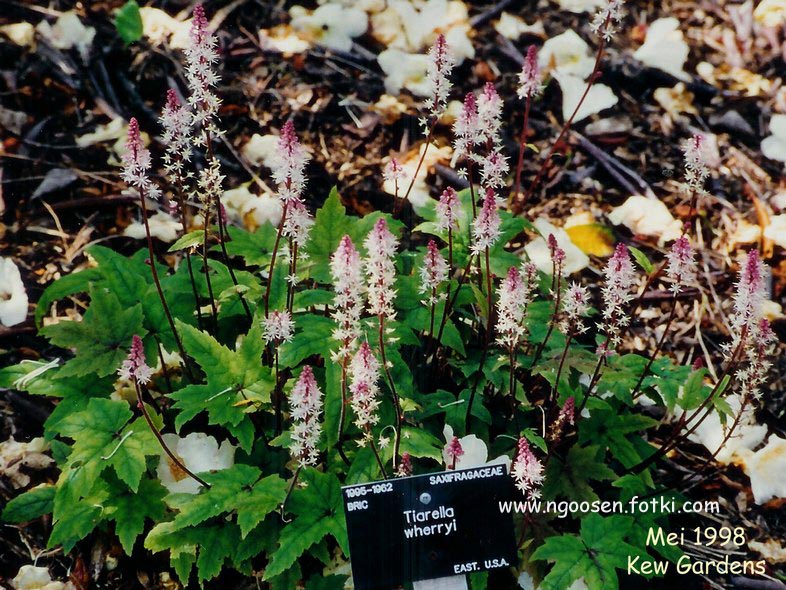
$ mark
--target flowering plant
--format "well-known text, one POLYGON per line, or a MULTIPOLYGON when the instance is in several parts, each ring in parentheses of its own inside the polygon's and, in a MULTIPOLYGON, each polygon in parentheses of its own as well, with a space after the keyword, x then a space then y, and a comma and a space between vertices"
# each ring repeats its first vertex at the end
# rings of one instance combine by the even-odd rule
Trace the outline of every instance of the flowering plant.
MULTIPOLYGON (((51 545, 69 551, 98 528, 116 535, 126 554, 146 551, 166 556, 182 584, 212 579, 230 567, 283 589, 327 569, 343 585, 348 548, 339 486, 468 465, 470 443, 491 446, 510 461, 510 474, 523 498, 588 502, 669 494, 652 476, 652 468, 714 412, 730 416, 729 438, 766 377, 772 332, 763 314, 764 287, 762 262, 753 250, 742 265, 723 372, 712 379, 702 367, 684 366, 660 354, 678 303, 698 277, 688 228, 656 268, 642 252, 619 243, 604 269, 600 290, 563 280, 566 253, 554 235, 544 235, 552 267, 545 273, 513 250, 523 231, 538 232, 521 213, 552 162, 550 152, 523 192, 522 163, 528 131, 525 115, 513 182, 501 137, 503 102, 492 83, 467 96, 455 125, 455 165, 468 186, 417 208, 418 224, 403 221, 400 214, 414 183, 393 158, 384 174, 395 186, 394 214, 376 211, 362 218, 348 215, 336 188, 328 196, 309 191, 305 172, 309 157, 292 120, 283 123, 271 168, 281 208, 280 222, 249 232, 229 224, 221 201, 224 177, 215 151, 220 129, 216 43, 201 7, 196 6, 186 59, 187 101, 170 90, 163 105, 165 187, 158 186, 135 118, 130 123, 122 177, 139 202, 146 225, 148 203, 170 197, 182 220, 183 234, 169 251, 175 267, 163 264, 147 227, 147 248, 127 258, 101 245, 89 249, 96 267, 54 282, 39 301, 38 320, 51 304, 69 295, 86 294, 90 303, 80 321, 64 321, 41 329, 53 345, 69 351, 65 363, 24 363, 0 370, 0 385, 60 399, 44 428, 58 464, 59 478, 11 501, 4 519, 18 523, 52 513, 51 545), (657 348, 646 356, 624 350, 645 289, 663 281, 668 288, 669 317, 657 348), (670 434, 654 441, 659 421, 642 409, 644 399, 665 414, 680 415, 670 434), (725 400, 734 389, 741 398, 736 413, 725 400)), ((517 514, 521 559, 511 572, 532 571, 547 590, 568 588, 580 575, 592 590, 616 587, 621 554, 610 544, 589 542, 609 535, 645 559, 677 557, 674 547, 647 547, 642 531, 663 522, 664 515, 575 515, 580 524, 559 522, 552 514, 517 514)), ((418 170, 448 101, 453 57, 441 34, 429 54, 430 93, 422 112, 427 141, 418 170)), ((699 135, 686 148, 686 178, 693 220, 708 173, 699 135)), ((520 78, 525 114, 542 89, 536 49, 529 49, 520 78)), ((610 1, 594 22, 601 39, 596 68, 621 16, 619 1, 610 1)))

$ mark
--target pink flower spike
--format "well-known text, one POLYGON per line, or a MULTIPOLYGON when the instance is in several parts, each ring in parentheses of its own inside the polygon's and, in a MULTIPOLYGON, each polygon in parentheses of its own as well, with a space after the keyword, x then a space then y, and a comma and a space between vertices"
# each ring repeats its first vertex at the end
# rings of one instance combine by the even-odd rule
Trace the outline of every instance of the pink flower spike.
POLYGON ((383 173, 383 177, 385 181, 395 184, 405 179, 406 175, 404 169, 398 161, 397 159, 392 157, 385 166, 383 173))
POLYGON ((701 191, 706 180, 710 173, 709 168, 710 155, 706 137, 702 134, 695 134, 683 144, 685 172, 686 182, 690 191, 701 191))
POLYGON ((550 439, 554 441, 558 441, 564 433, 565 428, 569 425, 573 426, 575 421, 575 402, 574 397, 570 396, 565 402, 551 428, 550 435, 550 439))
POLYGON ((478 123, 478 136, 479 141, 488 141, 497 146, 501 140, 499 133, 502 122, 502 111, 503 101, 499 96, 492 82, 487 82, 477 101, 478 123))
POLYGON ((464 451, 458 437, 454 436, 451 440, 446 447, 445 452, 446 456, 450 459, 450 465, 446 465, 450 469, 456 469, 456 464, 459 458, 464 455, 464 451))
POLYGON ((323 394, 319 388, 310 366, 305 366, 292 390, 290 398, 291 415, 294 423, 291 438, 290 450, 294 459, 298 461, 301 466, 316 465, 318 457, 318 443, 322 429, 319 420, 323 405, 323 394))
POLYGON ((190 161, 192 152, 191 113, 179 102, 176 92, 172 89, 168 89, 166 102, 159 120, 163 129, 162 141, 166 147, 164 158, 164 164, 168 177, 176 184, 182 184, 184 162, 190 161))
POLYGON ((448 277, 448 266, 447 262, 440 252, 436 243, 433 239, 428 242, 426 255, 424 257, 423 265, 420 270, 421 280, 420 292, 428 295, 428 300, 423 302, 427 305, 431 305, 437 302, 440 298, 432 295, 448 277))
POLYGON ((333 358, 343 363, 351 353, 355 342, 360 334, 359 326, 364 304, 362 295, 364 290, 364 282, 360 255, 349 236, 345 235, 341 240, 337 249, 332 255, 330 265, 335 295, 332 317, 337 326, 333 333, 333 338, 340 342, 341 346, 333 358))
POLYGON ((472 253, 478 255, 495 244, 500 236, 500 231, 501 221, 498 210, 495 194, 493 189, 487 189, 485 197, 482 203, 481 209, 473 223, 472 232, 473 236, 472 253))
POLYGON ((273 343, 278 344, 291 341, 294 333, 294 323, 288 311, 273 311, 269 313, 268 317, 262 320, 263 328, 263 338, 267 344, 273 343))
POLYGON ((395 317, 394 302, 396 292, 394 288, 395 280, 395 268, 394 259, 398 245, 398 241, 389 230, 385 218, 379 218, 363 243, 367 252, 367 258, 365 264, 367 280, 367 293, 370 313, 380 316, 392 321, 395 317))
POLYGON ((693 282, 696 276, 697 267, 692 247, 688 238, 683 235, 675 241, 667 257, 667 263, 666 274, 672 281, 670 288, 673 294, 677 295, 687 284, 693 282))
POLYGON ((539 94, 542 90, 542 74, 538 62, 538 51, 536 45, 530 45, 528 49, 522 71, 519 75, 519 86, 517 90, 517 95, 522 99, 528 98, 530 99, 539 94))
POLYGON ((380 420, 377 411, 380 404, 378 383, 380 376, 380 364, 373 354, 368 342, 363 342, 352 359, 350 365, 350 391, 352 395, 350 402, 352 408, 356 416, 355 425, 369 434, 372 426, 380 420))
POLYGON ((278 142, 278 148, 271 164, 273 177, 278 186, 279 196, 284 203, 300 198, 305 188, 306 181, 304 171, 310 157, 297 138, 293 122, 289 119, 281 130, 278 142))
POLYGON ((137 189, 141 195, 156 200, 162 192, 149 179, 148 172, 151 166, 150 152, 144 147, 138 122, 133 116, 129 121, 126 145, 126 151, 122 154, 123 168, 121 176, 128 185, 137 189))
POLYGON ((627 325, 630 319, 624 307, 632 298, 631 290, 636 280, 636 274, 627 247, 622 243, 618 243, 614 255, 610 258, 604 271, 605 284, 602 290, 602 296, 605 306, 603 314, 604 318, 603 328, 608 336, 606 353, 610 354, 620 342, 620 328, 627 325))
POLYGON ((561 328, 565 333, 580 334, 587 330, 582 318, 589 312, 589 294, 586 288, 576 283, 571 283, 566 290, 563 297, 562 310, 565 315, 565 320, 561 323, 561 328))
POLYGON ((128 356, 123 362, 118 372, 121 378, 135 382, 141 385, 145 385, 150 381, 153 371, 146 363, 145 358, 143 342, 138 335, 134 335, 132 339, 132 344, 128 356))
POLYGON ((453 129, 455 137, 454 145, 455 159, 471 153, 473 147, 479 140, 478 111, 475 96, 470 92, 465 97, 462 109, 457 118, 454 124, 453 129))
POLYGON ((442 231, 457 230, 459 226, 458 222, 458 218, 460 211, 460 203, 456 191, 452 187, 448 187, 443 192, 436 206, 437 224, 438 228, 442 231))
POLYGON ((525 316, 527 306, 529 302, 526 287, 519 270, 514 266, 509 269, 506 278, 502 281, 499 291, 499 299, 497 305, 497 343, 509 349, 513 349, 524 334, 525 330, 523 321, 525 316))
POLYGON ((427 79, 431 97, 423 103, 433 119, 438 119, 447 107, 447 101, 451 86, 449 77, 455 62, 454 58, 444 35, 439 34, 434 44, 429 51, 428 56, 427 79))
POLYGON ((209 30, 209 25, 202 5, 198 5, 194 8, 189 43, 185 49, 186 61, 185 71, 189 89, 191 94, 188 100, 193 110, 192 119, 192 125, 200 129, 200 133, 195 139, 195 144, 206 145, 206 132, 213 135, 221 135, 214 120, 221 102, 212 90, 220 79, 213 68, 218 59, 218 55, 215 48, 217 43, 215 37, 209 30))
POLYGON ((400 461, 396 471, 396 477, 406 477, 412 475, 412 470, 411 455, 407 452, 402 453, 400 461))
POLYGON ((515 481, 516 487, 527 497, 536 498, 540 497, 540 493, 539 486, 543 483, 544 477, 542 464, 535 456, 531 450, 526 438, 522 437, 518 440, 517 453, 511 469, 511 475, 515 481))
POLYGON ((757 250, 753 249, 748 254, 743 262, 734 298, 734 314, 731 322, 730 331, 732 335, 732 341, 728 348, 732 356, 739 346, 747 347, 749 342, 749 337, 754 336, 763 314, 763 306, 767 296, 767 288, 764 278, 764 267, 757 250))

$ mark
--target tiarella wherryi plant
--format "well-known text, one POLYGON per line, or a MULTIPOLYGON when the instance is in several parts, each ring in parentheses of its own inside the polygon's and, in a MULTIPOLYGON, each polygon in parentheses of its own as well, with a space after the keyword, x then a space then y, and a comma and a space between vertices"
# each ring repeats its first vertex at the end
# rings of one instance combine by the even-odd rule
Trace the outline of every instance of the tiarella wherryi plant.
MULTIPOLYGON (((0 385, 60 399, 45 427, 61 472, 57 483, 36 488, 8 504, 6 519, 18 522, 53 513, 50 543, 69 551, 96 528, 116 533, 125 551, 165 553, 182 584, 214 578, 225 567, 257 573, 274 588, 293 588, 298 579, 319 578, 324 565, 342 563, 348 552, 339 485, 481 464, 476 448, 490 446, 505 459, 521 497, 586 501, 665 495, 652 479, 651 466, 698 428, 711 412, 733 414, 725 398, 734 390, 742 399, 726 437, 759 396, 774 336, 763 314, 765 267, 754 250, 742 263, 722 372, 716 379, 661 355, 680 302, 698 281, 694 248, 704 182, 709 175, 704 138, 690 138, 685 151, 685 195, 691 204, 688 224, 657 269, 640 252, 620 242, 604 268, 601 289, 564 281, 566 253, 554 235, 544 236, 551 259, 550 272, 542 272, 507 247, 522 231, 535 231, 520 213, 552 164, 553 146, 531 179, 522 179, 530 109, 543 84, 535 47, 528 49, 518 91, 524 112, 515 173, 510 177, 503 141, 502 100, 492 83, 466 96, 454 128, 456 165, 470 186, 460 192, 448 187, 437 200, 414 210, 423 222, 407 229, 397 217, 414 184, 395 157, 388 161, 383 174, 395 187, 393 215, 376 212, 361 218, 348 215, 335 188, 325 200, 305 185, 308 154, 291 119, 282 124, 271 174, 283 212, 279 224, 248 232, 227 224, 221 201, 224 178, 216 151, 220 137, 216 41, 198 5, 186 56, 187 100, 169 90, 162 109, 165 191, 153 181, 151 154, 142 144, 138 121, 130 120, 123 178, 138 199, 145 224, 149 205, 171 196, 179 211, 184 233, 169 251, 179 260, 173 269, 161 263, 148 230, 147 250, 127 258, 99 245, 89 250, 96 266, 55 282, 40 300, 38 320, 58 298, 85 292, 91 301, 81 321, 64 321, 41 329, 54 345, 74 351, 66 363, 25 363, 0 371, 0 385), (624 352, 646 289, 661 285, 668 294, 668 317, 653 352, 646 356, 624 352), (641 412, 637 402, 645 397, 675 419, 655 444, 647 438, 659 422, 641 412)), ((546 514, 517 515, 522 559, 513 568, 535 573, 546 590, 569 588, 580 571, 591 589, 615 588, 621 543, 643 557, 676 557, 673 547, 645 548, 642 531, 661 522, 664 514, 579 516, 579 527, 546 514), (618 545, 591 542, 610 534, 618 545)), ((417 169, 421 167, 449 97, 453 60, 445 36, 439 36, 429 55, 430 97, 423 106, 425 143, 417 169)), ((599 46, 589 92, 621 14, 621 1, 611 0, 594 20, 599 46)), ((570 116, 555 139, 560 143, 573 123, 570 116)))

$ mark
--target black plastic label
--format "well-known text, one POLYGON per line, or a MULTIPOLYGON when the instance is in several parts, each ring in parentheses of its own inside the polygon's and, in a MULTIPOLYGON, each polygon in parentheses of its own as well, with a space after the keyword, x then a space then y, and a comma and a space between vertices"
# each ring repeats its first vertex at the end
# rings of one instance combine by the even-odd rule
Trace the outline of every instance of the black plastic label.
POLYGON ((401 478, 344 487, 343 492, 354 584, 358 590, 386 590, 409 582, 509 567, 515 563, 516 551, 512 514, 501 511, 499 503, 512 498, 513 485, 504 465, 488 465, 480 467, 401 478))

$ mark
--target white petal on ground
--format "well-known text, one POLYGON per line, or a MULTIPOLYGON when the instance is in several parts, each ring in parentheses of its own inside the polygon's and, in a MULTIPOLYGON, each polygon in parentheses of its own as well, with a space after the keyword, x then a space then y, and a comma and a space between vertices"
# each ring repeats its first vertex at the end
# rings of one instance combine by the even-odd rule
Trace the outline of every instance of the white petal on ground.
POLYGON ((260 29, 259 34, 260 46, 265 49, 275 51, 280 53, 287 57, 307 51, 310 47, 309 42, 301 38, 292 30, 291 26, 285 25, 281 25, 268 29, 260 29))
POLYGON ((762 0, 757 6, 754 12, 754 17, 755 21, 767 27, 777 27, 786 24, 786 0, 762 0))
MULTIPOLYGON (((151 236, 164 242, 171 243, 178 239, 182 231, 182 224, 180 220, 163 211, 157 211, 148 218, 151 236)), ((135 239, 146 239, 145 227, 143 221, 134 221, 124 229, 123 235, 135 239)))
POLYGON ((43 452, 48 450, 48 445, 42 437, 35 438, 26 443, 16 441, 13 437, 8 440, 0 443, 0 475, 9 478, 15 488, 22 488, 30 483, 30 478, 24 470, 44 469, 49 466, 55 461, 43 452))
POLYGON ((170 16, 163 10, 156 8, 144 6, 139 9, 143 27, 143 34, 153 45, 159 45, 169 41, 169 46, 174 49, 182 49, 188 46, 189 40, 189 32, 191 25, 191 19, 180 21, 170 16))
POLYGON ((668 208, 662 201, 638 195, 630 196, 621 206, 614 208, 608 215, 610 221, 616 225, 624 225, 634 233, 640 235, 658 237, 661 244, 678 238, 682 232, 682 223, 674 218, 668 208))
POLYGON ((761 149, 764 156, 770 159, 783 162, 786 162, 786 115, 772 115, 769 126, 771 135, 765 138, 761 143, 761 149))
POLYGON ((589 76, 593 70, 595 60, 590 54, 590 46, 576 33, 570 29, 565 32, 546 41, 538 54, 539 65, 543 68, 553 67, 555 71, 565 74, 571 74, 583 79, 589 76))
MULTIPOLYGON (((202 433, 192 433, 183 438, 173 434, 164 434, 163 438, 169 448, 190 471, 196 474, 226 469, 234 465, 234 456, 236 448, 226 440, 219 446, 215 438, 202 433)), ((157 471, 158 476, 162 484, 172 493, 181 493, 198 494, 201 485, 176 465, 166 454, 162 451, 157 471)))
POLYGON ((403 88, 420 97, 427 97, 431 92, 431 86, 427 79, 428 57, 423 54, 412 54, 396 49, 387 49, 378 55, 378 62, 385 75, 385 86, 387 94, 398 95, 403 88))
POLYGON ((557 0, 561 9, 574 13, 593 12, 607 4, 609 0, 557 0))
MULTIPOLYGON (((449 145, 438 149, 433 145, 427 150, 424 158, 407 199, 414 208, 416 212, 431 199, 427 182, 427 177, 430 169, 440 162, 448 162, 452 155, 452 149, 449 145)), ((399 180, 399 189, 398 194, 399 198, 403 198, 414 175, 423 152, 427 148, 424 142, 417 152, 413 151, 409 153, 407 159, 401 163, 405 177, 399 180)), ((395 182, 387 179, 383 184, 383 190, 390 195, 396 195, 395 182)))
POLYGON ((272 195, 264 194, 260 196, 249 191, 248 185, 241 186, 224 192, 222 198, 222 202, 231 220, 237 223, 241 223, 248 229, 253 230, 267 223, 277 227, 283 214, 283 208, 279 199, 272 195))
POLYGON ((347 8, 337 4, 324 4, 312 12, 307 11, 298 5, 289 10, 292 17, 291 26, 305 39, 316 44, 332 49, 342 51, 349 51, 352 46, 352 38, 365 34, 368 27, 368 19, 366 13, 354 8, 347 8))
POLYGON ((754 501, 758 504, 763 504, 774 498, 786 498, 786 478, 784 474, 786 470, 786 440, 776 435, 771 435, 765 447, 751 454, 745 463, 745 471, 750 478, 754 501))
POLYGON ((249 162, 255 166, 263 165, 270 169, 278 150, 278 146, 279 136, 270 134, 262 135, 255 133, 247 143, 243 147, 241 151, 243 155, 249 162))
POLYGON ((466 59, 473 59, 475 56, 475 50, 470 38, 470 34, 471 28, 469 24, 463 24, 450 27, 445 34, 446 41, 458 65, 466 59))
POLYGON ((771 217, 769 225, 765 228, 763 233, 764 237, 772 241, 777 245, 783 248, 786 248, 786 214, 782 214, 771 217))
POLYGON ((316 0, 319 5, 332 3, 333 4, 339 4, 346 7, 352 7, 368 13, 374 13, 382 11, 386 8, 386 0, 316 0))
MULTIPOLYGON (((767 426, 756 424, 754 414, 750 404, 746 408, 743 415, 728 441, 718 450, 728 432, 728 428, 733 422, 740 408, 740 400, 738 395, 730 395, 726 399, 733 412, 731 417, 727 417, 726 425, 723 424, 717 411, 713 410, 688 438, 692 441, 703 445, 712 454, 717 451, 716 460, 723 464, 736 463, 748 464, 750 452, 764 441, 767 433, 767 426)), ((682 412, 676 412, 677 418, 682 412)))
POLYGON ((76 47, 84 59, 86 59, 96 31, 93 27, 85 27, 74 11, 68 11, 60 15, 53 26, 45 20, 40 21, 36 28, 41 36, 58 49, 69 49, 76 47))
POLYGON ((70 582, 65 583, 58 581, 53 581, 47 568, 30 565, 24 565, 19 570, 16 576, 10 581, 10 585, 16 590, 73 590, 75 586, 70 582))
POLYGON ((0 28, 0 33, 8 37, 14 44, 21 46, 33 46, 35 42, 35 30, 32 24, 24 22, 5 25, 0 28))
POLYGON ((762 542, 758 541, 749 541, 747 544, 749 549, 758 553, 770 563, 786 563, 786 548, 774 539, 768 539, 762 542))
MULTIPOLYGON (((574 124, 592 115, 600 112, 617 104, 618 98, 608 86, 598 83, 594 83, 573 119, 574 124)), ((580 102, 587 88, 587 82, 576 76, 556 71, 552 74, 559 84, 562 91, 562 104, 563 120, 567 121, 580 102)))
POLYGON ((0 324, 7 327, 13 326, 23 322, 26 318, 28 310, 28 298, 25 287, 22 281, 20 272, 16 264, 9 258, 0 258, 0 324))
POLYGON ((689 48, 679 27, 679 20, 673 17, 669 17, 656 20, 649 25, 644 44, 634 53, 634 57, 647 66, 667 72, 684 81, 689 81, 690 77, 683 69, 689 54, 689 48))
POLYGON ((533 224, 537 230, 541 233, 542 237, 538 237, 525 246, 525 250, 531 262, 535 264, 538 270, 550 275, 553 271, 550 252, 546 240, 549 234, 553 234, 560 248, 564 250, 566 254, 562 275, 567 276, 586 268, 589 264, 589 257, 574 244, 564 229, 556 227, 546 219, 541 217, 535 220, 533 224))
POLYGON ((503 11, 498 20, 494 23, 494 27, 497 32, 504 37, 513 41, 518 40, 523 34, 529 34, 541 37, 545 35, 545 31, 541 21, 537 21, 532 25, 528 25, 525 20, 518 16, 505 11, 503 11))

